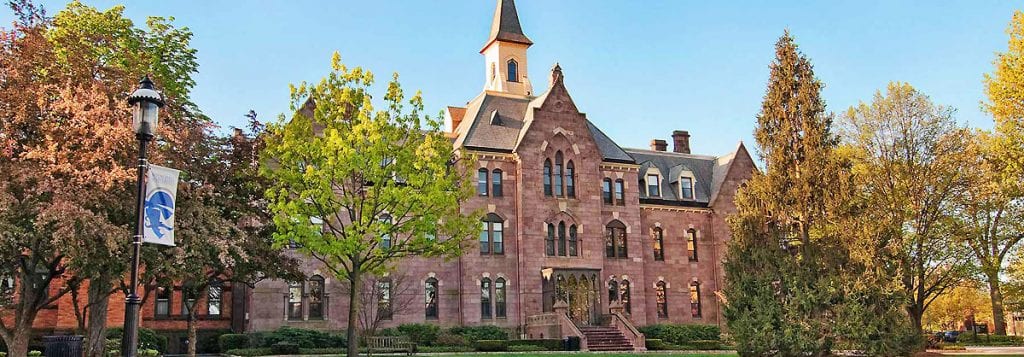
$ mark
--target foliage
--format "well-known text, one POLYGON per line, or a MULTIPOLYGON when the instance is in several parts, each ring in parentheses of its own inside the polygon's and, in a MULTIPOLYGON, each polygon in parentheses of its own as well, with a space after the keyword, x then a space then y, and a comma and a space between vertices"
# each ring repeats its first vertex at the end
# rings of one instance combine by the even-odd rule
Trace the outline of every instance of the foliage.
POLYGON ((686 349, 699 350, 718 350, 722 349, 722 342, 719 340, 695 340, 691 341, 684 345, 686 349))
POLYGON ((741 355, 829 354, 840 341, 871 354, 901 354, 906 342, 898 337, 906 323, 900 312, 902 299, 888 281, 892 278, 874 265, 874 244, 861 243, 866 233, 850 228, 860 226, 862 208, 854 195, 854 181, 849 173, 850 161, 837 149, 839 140, 832 130, 832 115, 826 113, 820 92, 823 85, 815 76, 810 61, 801 53, 787 31, 776 44, 776 59, 771 65, 771 74, 754 135, 767 170, 756 173, 736 195, 737 213, 728 220, 733 235, 724 262, 726 277, 724 314, 741 355))
POLYGON ((489 352, 508 351, 508 340, 478 340, 473 342, 473 346, 476 351, 483 352, 489 352))
POLYGON ((452 327, 449 331, 454 334, 459 335, 466 339, 467 341, 490 340, 508 340, 509 336, 508 331, 500 327, 488 325, 483 325, 479 326, 462 326, 452 327))
POLYGON ((510 352, 530 352, 547 351, 551 351, 543 346, 531 345, 510 345, 507 350, 510 352))
MULTIPOLYGON (((369 92, 374 74, 359 67, 350 69, 342 64, 336 52, 331 63, 331 72, 318 83, 293 86, 291 96, 292 115, 289 120, 283 115, 268 130, 262 175, 274 184, 266 192, 277 230, 274 236, 278 246, 298 243, 300 251, 320 261, 338 278, 349 282, 348 339, 357 338, 358 290, 364 275, 382 276, 397 260, 407 256, 452 257, 459 255, 463 241, 477 232, 479 214, 464 215, 459 204, 472 195, 472 185, 451 162, 456 155, 450 141, 443 134, 440 121, 419 115, 424 108, 419 93, 407 101, 395 74, 383 98, 385 110, 374 109, 369 92), (412 106, 406 113, 405 105, 412 106)), ((351 345, 348 355, 355 357, 356 347, 351 345)))
POLYGON ((421 346, 427 346, 434 345, 440 333, 440 327, 430 324, 422 324, 414 323, 412 324, 403 324, 397 327, 398 332, 409 338, 409 340, 421 346))
POLYGON ((996 55, 993 73, 985 75, 984 82, 988 101, 983 104, 984 108, 993 115, 996 123, 996 134, 993 138, 996 157, 1006 169, 1002 179, 1019 182, 1024 176, 1024 103, 1024 53, 1024 11, 1016 10, 1006 31, 1009 37, 1007 51, 996 55))
POLYGON ((653 351, 668 350, 669 346, 660 338, 651 338, 647 337, 649 338, 645 338, 645 342, 647 350, 653 351))
POLYGON ((221 351, 226 351, 234 349, 238 349, 247 348, 250 346, 250 342, 249 335, 243 334, 225 334, 218 337, 218 343, 221 351))
POLYGON ((296 343, 290 342, 277 342, 270 346, 272 352, 276 354, 298 354, 300 346, 296 343))
POLYGON ((271 347, 279 343, 284 342, 293 343, 302 348, 335 347, 347 347, 347 341, 343 335, 329 333, 324 331, 287 327, 277 329, 271 333, 263 334, 261 340, 262 347, 271 347))
POLYGON ((970 132, 957 126, 952 109, 932 103, 927 96, 905 83, 890 83, 885 92, 878 92, 871 103, 862 103, 849 109, 844 116, 844 132, 845 142, 854 162, 853 171, 861 187, 858 191, 869 208, 864 213, 873 230, 869 240, 879 247, 876 259, 900 286, 907 298, 906 309, 913 327, 920 333, 922 315, 931 302, 944 291, 962 282, 969 275, 970 261, 965 245, 957 237, 955 197, 972 185, 974 173, 963 158, 969 148, 970 132))
MULTIPOLYGON (((159 334, 154 330, 140 326, 138 329, 138 337, 139 349, 156 349, 162 351, 166 351, 168 340, 166 336, 159 334)), ((106 340, 116 340, 117 342, 116 346, 120 348, 120 342, 123 337, 123 327, 114 327, 107 329, 106 340)))
POLYGON ((441 346, 469 346, 469 342, 462 335, 456 334, 448 331, 444 331, 439 333, 434 345, 441 346))
POLYGON ((228 350, 224 352, 226 355, 241 356, 245 357, 256 356, 263 356, 275 354, 270 347, 262 347, 260 348, 250 348, 236 349, 228 350))
POLYGON ((29 351, 27 355, 30 357, 38 357, 43 355, 44 354, 40 351, 36 350, 31 350, 33 351, 29 351))
POLYGON ((564 348, 562 340, 558 339, 525 339, 523 340, 510 340, 508 343, 511 352, 513 346, 527 345, 540 347, 545 350, 552 351, 562 351, 564 348))
POLYGON ((701 340, 720 340, 721 332, 719 326, 699 324, 657 324, 655 325, 650 325, 639 328, 639 331, 644 334, 647 338, 659 339, 672 344, 686 344, 692 341, 701 340))
POLYGON ((937 297, 926 311, 922 322, 926 329, 934 331, 959 330, 959 324, 964 322, 969 316, 974 316, 975 321, 986 321, 992 319, 992 311, 989 299, 981 288, 975 284, 964 284, 947 291, 937 297))
POLYGON ((461 345, 441 345, 439 344, 434 346, 429 346, 417 347, 417 351, 421 353, 452 353, 471 352, 475 351, 473 347, 461 345))

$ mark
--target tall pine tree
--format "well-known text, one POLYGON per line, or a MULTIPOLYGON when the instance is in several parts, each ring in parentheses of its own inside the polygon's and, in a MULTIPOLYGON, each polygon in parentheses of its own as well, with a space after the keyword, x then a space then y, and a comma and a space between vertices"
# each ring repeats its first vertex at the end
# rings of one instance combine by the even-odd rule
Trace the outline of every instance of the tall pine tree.
POLYGON ((896 307, 899 300, 891 298, 887 289, 875 289, 876 280, 862 257, 871 254, 851 242, 859 206, 853 198, 848 162, 837 152, 838 139, 832 132, 832 115, 827 113, 820 92, 823 85, 814 75, 811 63, 798 49, 788 31, 776 43, 776 59, 770 66, 770 79, 754 135, 766 170, 753 176, 736 196, 737 212, 729 221, 733 236, 726 258, 725 317, 742 355, 827 355, 836 348, 865 350, 875 354, 898 354, 899 334, 891 331, 902 323, 896 307))

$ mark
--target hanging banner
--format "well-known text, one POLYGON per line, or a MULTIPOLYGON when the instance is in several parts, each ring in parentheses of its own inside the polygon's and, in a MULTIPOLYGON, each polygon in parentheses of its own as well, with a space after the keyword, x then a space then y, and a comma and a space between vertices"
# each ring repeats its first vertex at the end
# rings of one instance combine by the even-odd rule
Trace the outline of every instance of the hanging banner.
POLYGON ((156 165, 149 165, 146 183, 146 196, 144 207, 144 229, 143 242, 170 246, 174 246, 174 218, 177 186, 178 182, 179 171, 177 170, 156 165))

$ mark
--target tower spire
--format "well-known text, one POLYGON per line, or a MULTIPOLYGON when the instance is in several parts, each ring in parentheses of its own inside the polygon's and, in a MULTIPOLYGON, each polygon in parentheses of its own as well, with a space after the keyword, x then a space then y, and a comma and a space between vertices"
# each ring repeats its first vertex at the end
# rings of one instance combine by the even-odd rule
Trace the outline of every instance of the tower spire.
POLYGON ((520 23, 515 5, 514 0, 498 0, 491 28, 490 35, 481 52, 487 49, 490 45, 496 41, 503 41, 523 44, 528 46, 534 44, 523 32, 520 23))

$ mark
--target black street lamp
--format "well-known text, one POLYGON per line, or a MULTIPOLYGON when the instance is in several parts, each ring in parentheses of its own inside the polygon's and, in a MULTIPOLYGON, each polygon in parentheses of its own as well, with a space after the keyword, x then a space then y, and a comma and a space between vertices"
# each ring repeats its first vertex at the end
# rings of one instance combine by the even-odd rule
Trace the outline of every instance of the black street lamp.
POLYGON ((159 123, 159 110, 164 104, 162 97, 154 88, 153 82, 146 76, 140 83, 140 87, 128 97, 128 103, 133 109, 133 119, 132 126, 139 144, 139 155, 137 173, 137 181, 136 232, 133 238, 132 257, 129 291, 126 301, 125 315, 121 350, 124 357, 137 357, 138 329, 141 304, 141 299, 137 292, 139 281, 140 252, 144 233, 144 217, 143 212, 145 200, 145 190, 144 177, 148 164, 146 152, 147 145, 153 138, 159 123))

